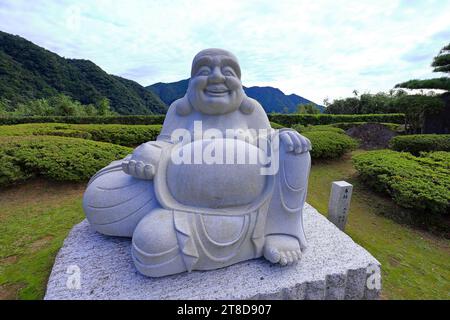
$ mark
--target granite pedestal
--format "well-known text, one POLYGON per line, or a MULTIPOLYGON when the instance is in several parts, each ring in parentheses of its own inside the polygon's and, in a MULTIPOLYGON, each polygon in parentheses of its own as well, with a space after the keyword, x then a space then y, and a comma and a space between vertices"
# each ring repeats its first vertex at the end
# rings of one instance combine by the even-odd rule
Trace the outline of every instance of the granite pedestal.
POLYGON ((243 262, 224 268, 205 272, 197 271, 159 278, 151 278, 143 276, 135 269, 130 254, 130 239, 104 236, 92 230, 86 220, 75 226, 66 239, 57 257, 49 279, 45 299, 51 300, 56 299, 377 299, 381 290, 369 289, 366 285, 370 270, 379 267, 379 262, 369 253, 336 227, 307 203, 304 210, 304 221, 308 247, 298 265, 284 267, 272 264, 262 258, 243 262), (74 265, 79 267, 80 275, 80 289, 67 287, 67 280, 71 275, 67 273, 74 265))

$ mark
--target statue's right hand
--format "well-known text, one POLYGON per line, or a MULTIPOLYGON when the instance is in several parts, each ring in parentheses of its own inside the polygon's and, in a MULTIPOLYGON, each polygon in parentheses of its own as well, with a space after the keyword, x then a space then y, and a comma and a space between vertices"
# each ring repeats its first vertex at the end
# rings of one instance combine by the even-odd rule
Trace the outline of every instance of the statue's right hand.
POLYGON ((124 172, 138 179, 151 180, 155 175, 159 161, 161 153, 162 143, 158 142, 151 141, 143 144, 136 148, 131 156, 126 158, 122 162, 122 168, 124 172))
POLYGON ((122 163, 122 168, 124 172, 136 178, 141 179, 149 180, 153 179, 153 178, 155 174, 155 167, 151 164, 146 164, 142 161, 130 160, 124 160, 122 163))

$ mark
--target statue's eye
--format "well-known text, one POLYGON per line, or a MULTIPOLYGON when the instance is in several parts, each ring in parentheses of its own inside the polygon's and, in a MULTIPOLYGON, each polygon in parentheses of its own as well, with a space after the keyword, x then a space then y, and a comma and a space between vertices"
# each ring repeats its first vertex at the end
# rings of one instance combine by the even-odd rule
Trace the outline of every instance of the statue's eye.
POLYGON ((210 68, 206 67, 201 67, 197 73, 198 76, 208 76, 211 72, 210 68))
POLYGON ((223 75, 226 76, 233 76, 235 77, 236 75, 234 71, 229 67, 225 67, 222 71, 223 75))

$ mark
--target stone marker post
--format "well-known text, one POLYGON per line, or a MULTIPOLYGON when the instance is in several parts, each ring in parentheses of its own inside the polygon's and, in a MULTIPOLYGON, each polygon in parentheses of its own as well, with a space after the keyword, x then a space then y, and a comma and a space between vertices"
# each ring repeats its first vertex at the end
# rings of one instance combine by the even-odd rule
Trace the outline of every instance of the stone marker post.
POLYGON ((345 181, 334 181, 332 184, 331 193, 329 201, 328 214, 328 219, 334 224, 341 230, 344 231, 347 220, 353 186, 345 181))

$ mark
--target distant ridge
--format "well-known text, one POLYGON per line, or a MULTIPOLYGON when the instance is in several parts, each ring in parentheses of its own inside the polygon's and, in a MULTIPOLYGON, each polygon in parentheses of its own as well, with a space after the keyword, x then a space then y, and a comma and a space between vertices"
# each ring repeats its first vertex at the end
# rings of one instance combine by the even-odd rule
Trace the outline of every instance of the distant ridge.
POLYGON ((11 101, 13 105, 32 99, 49 97, 62 93, 84 104, 95 103, 103 98, 109 98, 111 109, 121 114, 158 114, 165 113, 167 108, 160 98, 136 82, 106 73, 98 66, 89 60, 73 59, 67 59, 34 44, 26 39, 0 31, 0 98, 11 101))
MULTIPOLYGON (((285 95, 280 89, 268 86, 262 87, 254 86, 252 87, 244 87, 244 90, 248 96, 260 102, 266 112, 269 113, 273 112, 280 113, 293 113, 297 111, 297 106, 300 104, 305 104, 312 103, 322 112, 324 111, 324 107, 316 104, 309 100, 295 94, 285 95)), ((187 90, 189 79, 185 79, 176 82, 166 83, 159 82, 146 87, 158 96, 165 103, 169 105, 174 101, 182 97, 187 90)))

